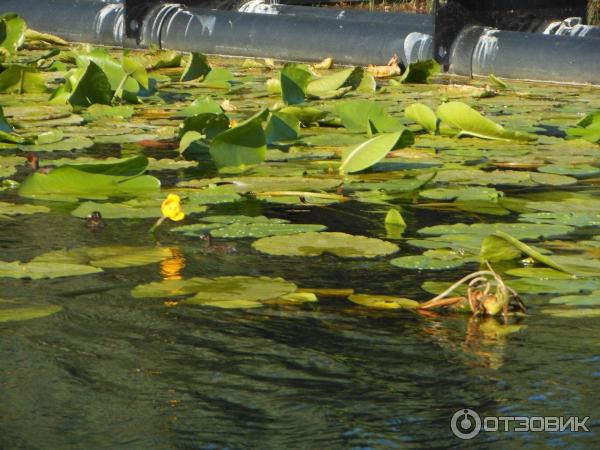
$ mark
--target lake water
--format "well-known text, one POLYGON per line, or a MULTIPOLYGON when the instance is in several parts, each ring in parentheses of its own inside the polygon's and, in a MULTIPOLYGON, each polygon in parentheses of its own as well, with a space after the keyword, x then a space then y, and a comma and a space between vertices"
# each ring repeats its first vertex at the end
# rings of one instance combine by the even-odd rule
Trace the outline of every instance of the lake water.
MULTIPOLYGON (((496 449, 521 448, 591 449, 600 447, 598 386, 600 381, 600 322, 596 316, 572 318, 543 313, 551 295, 524 294, 528 314, 510 319, 521 330, 505 335, 501 318, 476 318, 459 314, 422 315, 413 311, 367 309, 339 296, 319 295, 319 302, 296 304, 270 304, 255 309, 224 309, 185 304, 178 298, 139 299, 130 294, 135 286, 165 279, 238 275, 282 277, 305 289, 334 288, 428 300, 432 296, 420 288, 425 281, 454 281, 479 268, 477 262, 446 271, 417 271, 391 266, 389 257, 346 259, 330 255, 315 257, 270 256, 251 247, 252 239, 219 240, 236 246, 236 253, 220 253, 198 238, 169 231, 176 224, 164 223, 153 236, 147 232, 155 219, 111 219, 103 230, 90 231, 83 220, 70 214, 75 205, 23 199, 11 190, 0 192, 0 202, 46 204, 51 212, 0 219, 0 260, 25 262, 48 251, 113 245, 160 246, 170 250, 170 258, 137 267, 111 268, 97 274, 40 280, 0 278, 0 298, 26 305, 59 305, 64 309, 42 319, 0 322, 0 449, 436 449, 451 448, 496 449), (452 434, 450 424, 454 413, 467 407, 482 416, 589 416, 589 432, 483 432, 473 440, 461 441, 452 434)), ((578 162, 597 166, 598 146, 578 143, 576 155, 563 151, 559 126, 571 124, 598 105, 598 91, 588 88, 518 85, 530 94, 507 93, 495 98, 468 101, 505 123, 544 135, 543 149, 531 144, 532 153, 521 144, 419 135, 415 154, 404 154, 404 168, 484 169, 503 168, 502 162, 518 160, 525 171, 533 158, 538 165, 578 162), (542 163, 533 153, 546 150, 542 163)), ((22 130, 33 132, 58 127, 70 136, 84 135, 96 140, 93 147, 71 151, 40 152, 43 158, 129 156, 137 154, 173 158, 176 153, 112 138, 138 132, 146 141, 174 134, 180 121, 167 117, 202 95, 229 99, 240 107, 232 116, 241 119, 278 100, 267 96, 263 81, 274 74, 246 71, 237 60, 229 63, 249 89, 229 92, 175 84, 145 103, 132 120, 87 125, 75 117, 56 125, 43 116, 28 123, 15 95, 0 96, 9 120, 21 120, 22 130)), ((209 215, 257 215, 328 226, 328 230, 387 239, 383 219, 390 203, 354 200, 329 206, 271 203, 252 198, 209 206, 209 215)), ((392 205, 401 205, 408 226, 402 239, 396 239, 402 256, 423 251, 405 240, 421 236, 418 229, 437 224, 513 222, 519 220, 519 208, 490 215, 479 204, 469 208, 417 206, 434 201, 413 195, 390 199, 392 205)), ((550 200, 575 191, 597 196, 597 178, 564 187, 555 179, 536 184, 504 181, 495 186, 509 198, 546 193, 550 200)), ((411 101, 437 102, 428 86, 413 86, 361 97, 376 99, 398 118, 411 101)), ((198 168, 153 173, 169 188, 179 181, 213 177, 217 174, 202 161, 198 168)), ((346 145, 339 137, 357 140, 337 128, 312 128, 301 131, 306 136, 336 133, 329 143, 314 144, 324 152, 346 145)), ((569 238, 571 242, 599 234, 596 225, 580 228, 569 238)), ((21 182, 30 172, 21 162, 13 178, 21 182)), ((26 97, 36 107, 47 106, 45 96, 26 97)), ((23 150, 6 148, 2 156, 23 156, 23 150)), ((470 185, 455 178, 438 186, 470 185)), ((335 153, 308 157, 339 161, 335 153)), ((185 224, 194 223, 202 214, 188 215, 185 224)), ((370 175, 364 180, 385 181, 387 177, 370 175)), ((49 75, 49 83, 56 85, 60 76, 49 75)), ((275 167, 269 175, 281 175, 275 167)))

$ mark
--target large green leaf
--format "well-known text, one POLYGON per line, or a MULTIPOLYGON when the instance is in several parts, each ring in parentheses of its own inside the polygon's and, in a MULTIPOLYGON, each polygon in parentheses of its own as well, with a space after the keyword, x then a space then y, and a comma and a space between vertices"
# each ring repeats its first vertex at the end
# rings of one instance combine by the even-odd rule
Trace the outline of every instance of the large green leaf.
POLYGON ((536 138, 528 134, 506 129, 500 125, 483 116, 465 103, 453 101, 440 105, 437 110, 437 114, 442 121, 451 126, 460 130, 459 135, 466 135, 488 139, 507 140, 505 141, 518 140, 533 140, 536 138))
POLYGON ((300 132, 300 122, 296 117, 280 112, 275 112, 270 115, 265 131, 267 143, 268 145, 278 142, 292 141, 298 139, 300 132))
POLYGON ((328 112, 320 110, 320 109, 308 106, 286 106, 288 107, 281 108, 278 112, 297 118, 302 124, 307 125, 315 123, 325 118, 328 114, 328 112))
POLYGON ((6 13, 1 15, 0 16, 0 47, 1 47, 11 54, 17 53, 18 48, 25 42, 26 22, 21 17, 13 13, 6 13))
POLYGON ((419 61, 410 64, 400 78, 400 81, 404 83, 424 83, 428 82, 429 78, 439 73, 441 69, 440 63, 432 59, 431 60, 419 61))
POLYGON ((336 112, 345 128, 353 132, 357 132, 373 134, 383 132, 390 132, 401 131, 404 127, 399 120, 388 115, 380 105, 374 101, 364 100, 351 100, 336 105, 336 112))
POLYGON ((204 87, 208 88, 221 89, 229 89, 231 86, 234 79, 234 75, 228 70, 224 68, 217 67, 212 69, 206 76, 200 84, 204 87))
POLYGON ((21 307, 13 308, 0 308, 0 322, 25 321, 45 317, 56 313, 64 309, 60 306, 54 305, 44 305, 42 306, 21 307))
POLYGON ((66 98, 69 103, 74 106, 85 107, 94 104, 110 104, 112 100, 112 93, 111 86, 107 77, 101 68, 91 60, 88 65, 84 68, 77 69, 77 74, 75 74, 75 84, 71 84, 72 89, 66 98))
POLYGON ((184 70, 179 81, 189 81, 197 79, 195 78, 205 77, 209 73, 211 69, 210 65, 206 56, 201 53, 192 52, 188 60, 184 70))
POLYGON ((600 112, 595 112, 586 116, 576 124, 576 127, 568 128, 566 131, 567 135, 572 138, 581 138, 594 143, 600 142, 600 112))
POLYGON ((414 103, 405 108, 405 116, 409 119, 415 122, 431 133, 435 133, 437 127, 437 123, 438 119, 432 109, 425 105, 420 103, 414 103))
POLYGON ((281 90, 283 102, 287 105, 299 104, 304 102, 307 87, 313 76, 304 66, 296 64, 286 64, 280 74, 281 90))
POLYGON ((362 67, 352 67, 312 81, 306 86, 306 93, 310 96, 316 96, 320 97, 337 91, 342 88, 347 87, 351 89, 357 89, 362 79, 364 71, 362 67))
POLYGON ((569 273, 574 273, 566 267, 559 264, 547 256, 542 254, 528 245, 522 242, 503 231, 498 231, 483 240, 481 251, 481 259, 495 262, 519 258, 523 252, 537 262, 562 272, 569 273))
POLYGON ((339 168, 340 173, 352 173, 360 171, 372 166, 385 157, 389 152, 395 148, 396 144, 401 138, 402 132, 383 134, 372 138, 358 145, 343 152, 342 164, 339 168))
POLYGON ((384 295, 364 294, 353 294, 348 297, 351 302, 370 308, 379 309, 414 309, 419 307, 419 302, 411 299, 384 295))
POLYGON ((100 199, 119 196, 138 196, 158 191, 160 187, 160 180, 148 175, 141 175, 147 165, 147 159, 143 157, 136 157, 122 160, 116 163, 104 164, 67 165, 59 167, 46 174, 38 172, 32 174, 24 180, 19 189, 19 195, 26 197, 43 198, 72 201, 77 198, 100 199))
POLYGON ((237 126, 221 133, 215 137, 210 146, 210 154, 217 167, 221 169, 228 167, 234 169, 243 169, 250 165, 262 163, 266 156, 266 138, 265 133, 262 127, 262 122, 267 111, 265 110, 237 126))
POLYGON ((46 92, 46 85, 43 77, 35 67, 21 64, 10 64, 7 69, 0 73, 0 93, 14 93, 18 94, 27 93, 42 93, 46 92))
POLYGON ((132 290, 132 296, 139 298, 170 298, 184 296, 195 295, 185 300, 184 303, 225 308, 237 308, 260 307, 265 302, 275 300, 298 303, 298 296, 287 297, 296 293, 297 287, 296 285, 281 278, 238 276, 224 276, 213 278, 203 278, 197 277, 181 280, 165 280, 158 282, 140 285, 132 290))
MULTIPOLYGON (((121 64, 110 56, 105 50, 99 49, 94 49, 88 52, 84 52, 76 53, 75 57, 78 67, 85 67, 92 63, 96 64, 102 71, 108 80, 112 91, 116 91, 120 88, 124 91, 128 91, 135 94, 139 91, 139 84, 133 77, 129 76, 121 64)), ((94 103, 102 103, 100 102, 91 102, 94 103)))
POLYGON ((102 269, 111 268, 120 268, 141 266, 159 262, 172 256, 172 252, 169 248, 154 246, 156 247, 141 247, 121 245, 113 245, 115 246, 89 247, 51 251, 38 256, 32 260, 29 264, 74 264, 87 265, 102 269))
POLYGON ((84 275, 102 272, 102 269, 85 264, 54 262, 33 262, 25 263, 17 261, 8 262, 0 261, 0 277, 19 278, 17 279, 27 278, 34 279, 55 278, 84 275))
POLYGON ((175 114, 174 117, 189 117, 204 113, 210 113, 219 115, 223 113, 223 110, 220 105, 209 97, 203 97, 195 100, 187 107, 180 111, 175 114))
POLYGON ((377 239, 337 232, 308 232, 285 236, 277 236, 262 238, 252 244, 258 251, 274 255, 299 256, 317 256, 326 253, 348 258, 363 257, 370 258, 394 253, 398 250, 398 246, 389 242, 377 239))
POLYGON ((145 67, 143 62, 136 58, 126 55, 128 56, 124 56, 121 64, 123 69, 128 76, 132 78, 136 81, 145 89, 149 89, 149 81, 148 74, 145 67))
POLYGON ((204 112, 186 118, 180 126, 179 129, 180 136, 182 137, 188 132, 193 131, 198 133, 208 139, 212 139, 218 135, 228 130, 230 123, 229 119, 222 111, 218 113, 204 112))

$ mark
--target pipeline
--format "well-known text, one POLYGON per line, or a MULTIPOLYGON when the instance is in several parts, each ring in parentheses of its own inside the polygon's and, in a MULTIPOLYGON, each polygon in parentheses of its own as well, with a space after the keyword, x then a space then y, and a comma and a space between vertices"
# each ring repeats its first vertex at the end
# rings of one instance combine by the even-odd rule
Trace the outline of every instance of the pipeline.
MULTIPOLYGON (((345 21, 377 22, 399 24, 416 27, 421 33, 433 34, 434 25, 432 16, 427 14, 373 12, 356 9, 322 8, 292 5, 285 3, 273 3, 269 0, 249 0, 238 7, 239 12, 266 14, 280 14, 301 17, 327 18, 345 21)), ((600 38, 600 27, 582 24, 582 18, 578 17, 570 17, 572 18, 541 21, 532 31, 552 35, 594 38, 600 38)))
MULTIPOLYGON (((233 11, 211 10, 166 3, 159 3, 152 7, 143 19, 140 43, 123 37, 123 6, 118 3, 110 3, 87 0, 48 0, 41 6, 36 0, 4 0, 1 5, 4 12, 12 11, 21 14, 33 28, 58 35, 68 40, 116 46, 137 47, 156 46, 160 48, 236 56, 267 57, 285 60, 314 61, 330 56, 339 63, 351 65, 384 64, 396 53, 404 64, 432 58, 432 39, 428 29, 420 28, 413 23, 391 23, 302 16, 243 13, 233 11)), ((450 72, 462 75, 487 75, 492 73, 502 77, 550 81, 600 84, 600 48, 596 39, 559 35, 503 31, 476 26, 465 28, 455 40, 451 49, 450 72)))
POLYGON ((415 26, 377 23, 353 22, 349 21, 341 24, 334 19, 241 13, 233 11, 210 10, 166 3, 155 5, 147 14, 142 25, 142 38, 139 44, 123 38, 123 6, 115 3, 102 3, 86 0, 47 0, 42 7, 36 0, 4 0, 2 4, 3 11, 13 11, 23 16, 33 29, 56 34, 68 40, 109 45, 122 45, 130 47, 148 47, 153 45, 161 48, 215 54, 256 57, 268 57, 285 60, 317 61, 331 56, 340 64, 357 65, 384 64, 396 53, 404 64, 432 58, 432 35, 419 32, 415 26), (47 10, 60 13, 50 15, 47 10))
POLYGON ((248 56, 268 56, 277 59, 315 61, 332 56, 337 63, 351 65, 384 64, 396 53, 404 64, 432 58, 431 35, 416 31, 415 27, 382 23, 350 22, 340 23, 334 19, 319 19, 308 17, 277 16, 206 10, 197 8, 181 8, 166 19, 161 38, 161 46, 165 48, 229 55, 248 56))
POLYGON ((570 36, 548 35, 536 33, 521 33, 476 26, 472 26, 464 29, 455 40, 451 50, 450 71, 456 74, 470 76, 486 76, 492 74, 503 77, 540 81, 549 81, 575 83, 589 83, 600 84, 600 48, 596 39, 583 39, 570 36))
POLYGON ((310 17, 318 19, 322 18, 333 19, 344 22, 348 21, 367 22, 389 23, 398 26, 411 26, 423 33, 433 34, 433 20, 431 16, 426 14, 373 12, 356 9, 345 9, 321 7, 313 7, 292 5, 280 3, 273 3, 268 0, 250 0, 241 4, 237 9, 239 12, 281 15, 285 15, 297 17, 310 17))

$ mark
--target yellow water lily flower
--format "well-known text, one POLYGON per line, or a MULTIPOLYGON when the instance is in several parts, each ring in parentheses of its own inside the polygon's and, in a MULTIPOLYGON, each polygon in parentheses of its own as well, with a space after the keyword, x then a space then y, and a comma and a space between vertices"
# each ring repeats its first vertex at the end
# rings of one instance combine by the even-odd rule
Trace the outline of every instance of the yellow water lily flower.
POLYGON ((181 200, 179 196, 175 194, 169 194, 165 200, 161 203, 161 209, 162 215, 152 227, 149 232, 153 233, 167 218, 174 221, 179 221, 184 220, 185 214, 181 206, 181 200))
POLYGON ((181 221, 186 216, 181 206, 181 200, 179 196, 175 194, 169 194, 166 199, 162 202, 161 207, 161 211, 164 217, 168 218, 174 221, 181 221))

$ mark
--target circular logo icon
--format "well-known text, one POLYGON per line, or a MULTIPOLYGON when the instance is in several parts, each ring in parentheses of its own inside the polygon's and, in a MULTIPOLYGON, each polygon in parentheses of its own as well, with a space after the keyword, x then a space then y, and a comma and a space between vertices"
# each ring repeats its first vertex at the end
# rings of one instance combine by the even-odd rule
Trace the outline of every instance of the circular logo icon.
POLYGON ((482 425, 480 416, 474 411, 470 409, 462 409, 455 412, 451 420, 451 429, 454 435, 459 438, 465 440, 472 439, 478 435, 481 430, 482 425))

